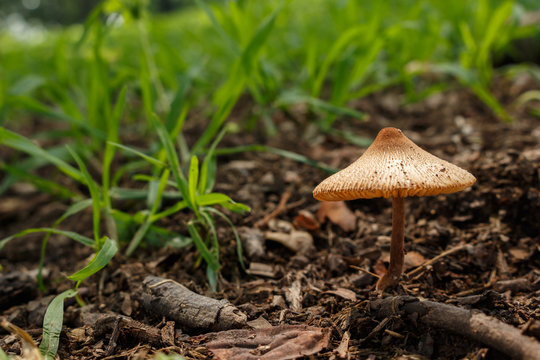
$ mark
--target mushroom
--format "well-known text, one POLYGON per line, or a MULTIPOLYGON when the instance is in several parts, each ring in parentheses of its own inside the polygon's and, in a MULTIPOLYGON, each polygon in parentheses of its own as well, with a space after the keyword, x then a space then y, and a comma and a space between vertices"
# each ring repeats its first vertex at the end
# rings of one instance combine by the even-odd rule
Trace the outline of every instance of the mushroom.
POLYGON ((313 196, 317 199, 323 201, 337 201, 379 197, 392 198, 392 232, 390 248, 390 263, 386 274, 377 281, 376 289, 383 291, 398 284, 402 273, 404 261, 404 198, 410 196, 428 196, 451 193, 463 190, 475 183, 476 178, 468 172, 423 150, 406 137, 399 129, 389 127, 381 130, 374 141, 360 158, 344 169, 322 181, 313 191, 313 196))

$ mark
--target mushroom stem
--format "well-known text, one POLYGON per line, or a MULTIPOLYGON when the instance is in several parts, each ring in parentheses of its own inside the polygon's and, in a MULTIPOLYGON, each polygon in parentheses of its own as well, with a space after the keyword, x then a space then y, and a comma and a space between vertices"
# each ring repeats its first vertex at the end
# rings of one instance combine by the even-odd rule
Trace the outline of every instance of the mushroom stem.
POLYGON ((404 220, 405 216, 404 205, 404 197, 394 197, 392 200, 392 231, 390 249, 390 264, 387 273, 379 279, 376 286, 377 290, 383 291, 387 288, 396 286, 399 282, 403 270, 404 260, 404 220))

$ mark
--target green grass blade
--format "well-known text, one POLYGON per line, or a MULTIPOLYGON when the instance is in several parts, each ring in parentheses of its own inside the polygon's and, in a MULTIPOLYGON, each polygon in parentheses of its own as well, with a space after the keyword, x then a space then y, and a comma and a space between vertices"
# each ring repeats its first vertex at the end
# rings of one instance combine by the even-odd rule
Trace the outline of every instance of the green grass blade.
POLYGON ((83 121, 56 110, 52 109, 36 100, 29 97, 24 96, 22 97, 17 97, 13 100, 15 104, 25 109, 52 119, 61 121, 72 125, 74 129, 82 129, 92 136, 101 140, 105 140, 106 136, 103 132, 89 125, 83 121))
POLYGON ((220 23, 211 7, 207 4, 205 0, 195 0, 195 2, 206 14, 210 20, 215 29, 218 33, 222 40, 226 42, 229 48, 238 54, 240 54, 240 49, 237 43, 231 38, 227 32, 220 23))
POLYGON ((324 81, 331 66, 338 58, 344 51, 345 49, 356 37, 361 36, 362 31, 364 31, 364 26, 358 26, 350 29, 342 33, 329 50, 325 58, 315 79, 314 80, 311 93, 313 97, 317 98, 320 94, 324 81))
POLYGON ((63 292, 54 298, 49 305, 45 313, 43 323, 43 336, 39 348, 45 359, 50 360, 54 360, 58 350, 59 340, 63 322, 64 306, 64 300, 74 296, 78 293, 76 290, 71 289, 63 292))
POLYGON ((212 208, 207 208, 204 210, 209 211, 215 213, 227 222, 231 228, 235 237, 236 245, 236 250, 239 262, 240 263, 243 270, 246 270, 245 264, 243 260, 243 252, 242 243, 236 228, 230 219, 230 218, 220 211, 216 209, 212 208))
POLYGON ((155 158, 145 154, 144 153, 140 151, 124 145, 114 142, 107 142, 114 146, 125 151, 140 157, 148 162, 153 165, 158 167, 162 167, 166 166, 166 164, 159 160, 155 158))
POLYGON ((36 145, 30 140, 21 135, 10 131, 0 126, 0 143, 7 146, 36 157, 45 159, 56 166, 60 170, 73 179, 84 184, 86 182, 82 173, 64 161, 36 145))
MULTIPOLYGON (((81 201, 80 201, 73 204, 66 210, 62 216, 55 221, 53 228, 56 228, 61 222, 67 218, 80 212, 92 205, 92 199, 86 199, 81 201)), ((43 280, 42 273, 45 261, 46 251, 46 247, 51 234, 49 231, 45 236, 42 241, 42 245, 41 249, 40 260, 38 268, 37 280, 39 286, 42 291, 46 290, 43 280)))
POLYGON ((93 247, 95 246, 95 242, 91 239, 87 237, 74 232, 62 230, 51 228, 30 228, 32 229, 27 229, 15 234, 0 240, 0 250, 2 250, 6 243, 7 243, 13 239, 24 236, 30 234, 42 232, 48 232, 59 235, 62 235, 72 239, 86 246, 93 247))
MULTIPOLYGON (((0 360, 11 360, 13 359, 9 356, 0 348, 0 360)), ((161 360, 167 360, 167 359, 162 357, 161 360)), ((165 356, 166 358, 166 355, 165 356)))
MULTIPOLYGON (((20 159, 15 163, 8 165, 3 165, 16 168, 15 172, 18 174, 26 174, 50 164, 49 160, 39 157, 29 157, 25 159, 20 159)), ((64 144, 60 145, 51 147, 46 150, 51 156, 56 157, 62 160, 71 159, 71 158, 64 144)), ((14 175, 5 176, 0 185, 0 196, 7 190, 15 183, 18 181, 18 176, 14 175)))
POLYGON ((244 50, 242 54, 241 61, 244 67, 248 74, 250 73, 259 53, 265 44, 275 25, 276 18, 281 11, 282 7, 281 6, 277 9, 265 19, 264 19, 256 30, 253 36, 244 50))
POLYGON ((187 201, 182 201, 178 202, 174 205, 168 208, 161 212, 156 214, 151 217, 151 222, 153 223, 157 221, 162 218, 172 215, 188 207, 187 201))
POLYGON ((291 105, 304 103, 309 105, 314 108, 322 110, 336 115, 345 116, 349 116, 361 120, 365 120, 366 116, 365 114, 356 110, 349 108, 341 106, 334 105, 323 100, 319 99, 315 97, 304 95, 294 92, 286 92, 277 99, 274 104, 276 106, 287 106, 291 105))
MULTIPOLYGON (((198 182, 199 174, 199 162, 197 156, 193 155, 191 159, 189 171, 188 184, 189 194, 189 198, 191 203, 196 205, 197 191, 198 182)), ((194 211, 198 208, 195 206, 194 211)))
MULTIPOLYGON (((148 191, 144 189, 140 189, 120 188, 115 187, 110 189, 110 195, 112 199, 125 201, 130 200, 142 200, 148 197, 148 191)), ((163 198, 175 200, 176 199, 181 199, 182 197, 180 193, 175 191, 163 191, 163 198)))
POLYGON ((216 163, 214 154, 217 146, 221 141, 224 136, 228 130, 228 128, 226 125, 222 130, 216 137, 206 154, 205 158, 201 167, 201 171, 198 190, 201 195, 211 190, 215 181, 215 173, 216 163), (211 165, 214 165, 214 169, 211 168, 211 165))
POLYGON ((100 248, 100 223, 101 209, 102 207, 100 195, 100 190, 88 171, 86 166, 78 154, 73 151, 68 147, 68 149, 78 165, 85 179, 86 185, 88 186, 92 200, 93 206, 92 208, 93 212, 93 224, 94 238, 96 243, 100 248))
POLYGON ((105 236, 102 247, 92 260, 82 269, 76 272, 67 278, 71 280, 79 282, 89 277, 97 272, 107 265, 114 256, 118 250, 116 242, 105 236))
POLYGON ((6 173, 11 175, 16 180, 30 183, 34 185, 40 192, 48 193, 62 199, 76 199, 81 197, 79 195, 68 188, 56 182, 50 181, 46 179, 22 170, 17 167, 11 165, 5 164, 0 164, 0 169, 5 170, 6 173))
POLYGON ((209 193, 207 194, 199 195, 197 199, 197 204, 200 206, 207 206, 220 205, 228 209, 238 213, 248 212, 251 210, 248 206, 238 203, 234 202, 230 197, 224 194, 220 193, 209 193))
POLYGON ((187 200, 190 208, 194 209, 194 205, 191 201, 189 194, 188 184, 186 179, 181 169, 179 158, 173 143, 170 138, 164 125, 159 120, 155 114, 153 117, 153 124, 157 132, 160 139, 161 143, 165 150, 171 171, 176 182, 179 190, 183 197, 183 198, 187 200))
POLYGON ((227 148, 216 149, 216 156, 230 155, 245 152, 266 152, 273 153, 298 162, 306 164, 313 167, 324 171, 330 174, 337 172, 338 170, 323 163, 310 159, 307 157, 300 154, 285 150, 263 145, 253 144, 255 145, 250 145, 227 148))
POLYGON ((170 174, 169 170, 165 170, 161 177, 155 194, 150 212, 146 217, 142 225, 135 234, 130 243, 126 251, 126 256, 130 256, 139 245, 141 241, 142 241, 148 230, 154 221, 154 215, 160 207, 164 190, 167 184, 168 179, 170 174))
POLYGON ((210 251, 201 237, 196 227, 192 220, 188 224, 188 230, 193 242, 197 248, 202 257, 205 261, 207 265, 207 274, 211 287, 214 292, 217 287, 217 273, 219 269, 219 261, 217 257, 210 251))

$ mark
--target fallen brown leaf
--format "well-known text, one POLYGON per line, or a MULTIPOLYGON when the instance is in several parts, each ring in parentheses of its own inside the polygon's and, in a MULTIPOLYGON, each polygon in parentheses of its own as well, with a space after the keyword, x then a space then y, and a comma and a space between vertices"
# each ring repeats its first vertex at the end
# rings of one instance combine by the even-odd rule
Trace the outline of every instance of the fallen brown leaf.
POLYGON ((293 225, 298 228, 305 229, 314 232, 318 230, 320 226, 320 224, 312 213, 306 210, 300 210, 297 216, 293 221, 293 225))
POLYGON ((353 231, 356 227, 356 217, 343 201, 329 202, 324 201, 320 203, 319 208, 317 214, 317 218, 320 223, 323 223, 326 218, 327 218, 333 223, 341 227, 345 231, 353 231))
POLYGON ((210 340, 205 346, 214 354, 216 360, 226 360, 230 359, 241 360, 283 360, 294 359, 315 354, 328 346, 330 332, 326 329, 312 327, 304 325, 282 325, 274 327, 268 328, 232 330, 204 335, 210 340))
POLYGON ((336 290, 332 290, 326 291, 324 292, 326 293, 338 296, 351 301, 356 301, 357 297, 355 292, 349 289, 343 288, 337 288, 336 290))
POLYGON ((425 260, 424 256, 417 252, 413 251, 410 251, 405 254, 404 261, 404 267, 406 270, 411 268, 420 266, 425 263, 426 260, 425 260))
POLYGON ((383 262, 379 259, 373 266, 373 269, 374 273, 380 276, 383 276, 385 273, 386 275, 387 270, 383 262))
POLYGON ((512 256, 516 259, 520 261, 526 260, 530 255, 531 254, 527 251, 520 248, 511 248, 509 251, 512 256))

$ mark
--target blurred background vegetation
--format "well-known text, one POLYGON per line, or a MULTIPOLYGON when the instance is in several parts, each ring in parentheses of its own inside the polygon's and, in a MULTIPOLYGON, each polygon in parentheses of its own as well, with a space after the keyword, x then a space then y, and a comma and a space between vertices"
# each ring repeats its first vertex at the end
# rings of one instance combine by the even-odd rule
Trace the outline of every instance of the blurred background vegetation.
POLYGON ((211 104, 212 110, 204 115, 212 119, 209 134, 203 134, 201 144, 207 144, 223 123, 241 95, 246 93, 256 104, 251 115, 259 118, 270 134, 276 132, 271 120, 272 109, 305 102, 317 115, 315 120, 323 130, 329 130, 336 119, 343 116, 361 118, 362 114, 350 106, 350 101, 388 87, 400 87, 407 95, 406 101, 415 101, 457 83, 469 88, 503 120, 510 121, 509 117, 489 90, 495 72, 536 71, 540 56, 539 28, 536 0, 415 1, 309 0, 232 1, 180 0, 145 1, 141 0, 74 1, 10 0, 0 5, 0 121, 5 122, 8 114, 40 110, 64 114, 101 128, 107 120, 108 102, 124 85, 129 87, 130 95, 138 99, 147 120, 153 111, 164 114, 175 100, 192 109, 211 104))

